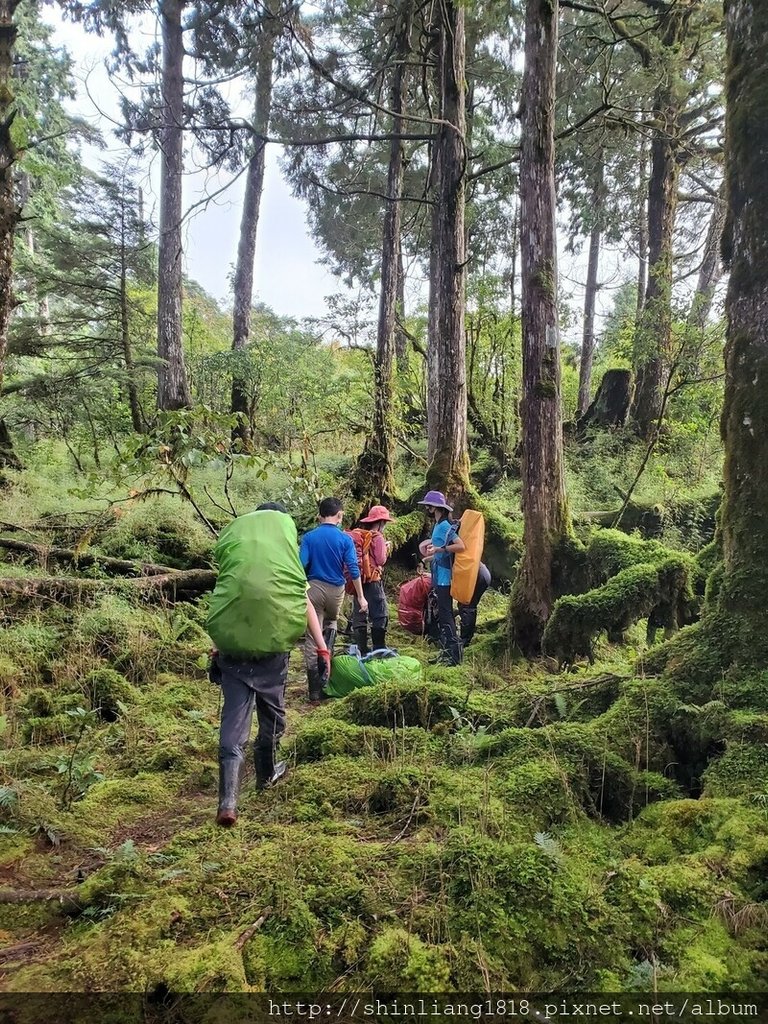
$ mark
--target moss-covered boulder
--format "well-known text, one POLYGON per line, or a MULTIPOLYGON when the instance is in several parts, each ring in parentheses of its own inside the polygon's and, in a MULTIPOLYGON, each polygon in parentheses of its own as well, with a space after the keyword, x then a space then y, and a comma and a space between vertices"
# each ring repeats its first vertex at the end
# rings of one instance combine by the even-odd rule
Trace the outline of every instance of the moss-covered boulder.
POLYGON ((105 722, 112 722, 117 720, 128 705, 135 704, 140 697, 138 689, 129 683, 126 678, 113 669, 103 667, 90 672, 84 681, 92 708, 105 722))

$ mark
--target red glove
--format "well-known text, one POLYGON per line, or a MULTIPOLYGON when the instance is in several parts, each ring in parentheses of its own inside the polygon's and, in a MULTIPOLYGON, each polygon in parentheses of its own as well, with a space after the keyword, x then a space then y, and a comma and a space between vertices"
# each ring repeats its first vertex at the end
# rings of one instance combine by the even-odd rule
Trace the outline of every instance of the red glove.
POLYGON ((317 666, 320 679, 323 684, 328 681, 330 675, 331 663, 331 657, 330 652, 326 649, 317 649, 317 666))

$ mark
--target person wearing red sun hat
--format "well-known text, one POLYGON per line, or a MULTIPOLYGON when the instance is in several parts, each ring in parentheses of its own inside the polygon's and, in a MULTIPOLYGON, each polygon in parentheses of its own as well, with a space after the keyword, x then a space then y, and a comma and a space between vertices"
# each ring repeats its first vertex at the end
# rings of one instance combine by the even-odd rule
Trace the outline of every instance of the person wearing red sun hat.
POLYGON ((351 532, 358 558, 364 595, 368 603, 368 611, 362 611, 357 597, 353 596, 353 611, 352 622, 354 638, 363 656, 369 652, 368 627, 370 622, 370 649, 375 650, 386 647, 386 635, 389 617, 387 600, 383 584, 383 568, 386 563, 391 546, 384 540, 383 531, 386 524, 393 521, 393 517, 384 505, 373 505, 365 517, 360 519, 358 528, 351 532))

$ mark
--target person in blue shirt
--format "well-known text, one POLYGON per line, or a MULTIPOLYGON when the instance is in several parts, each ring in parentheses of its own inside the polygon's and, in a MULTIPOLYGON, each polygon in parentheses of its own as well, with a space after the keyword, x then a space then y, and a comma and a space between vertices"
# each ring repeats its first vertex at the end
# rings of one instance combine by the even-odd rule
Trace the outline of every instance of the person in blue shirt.
POLYGON ((437 598, 440 631, 441 661, 449 665, 459 665, 462 658, 462 646, 457 634, 453 603, 450 592, 452 576, 452 555, 465 549, 465 545, 448 517, 452 509, 441 492, 429 491, 418 504, 423 505, 427 513, 434 521, 431 538, 424 548, 423 554, 431 560, 432 583, 437 598))
MULTIPOLYGON (((345 591, 345 568, 353 584, 361 613, 367 613, 368 603, 364 596, 356 551, 351 537, 340 529, 344 514, 342 501, 331 496, 319 502, 319 525, 304 535, 300 545, 300 558, 305 570, 309 584, 308 597, 316 612, 328 649, 332 653, 337 630, 337 622, 345 591)), ((323 683, 318 670, 316 642, 309 631, 306 636, 305 653, 309 698, 312 704, 320 702, 323 683)))

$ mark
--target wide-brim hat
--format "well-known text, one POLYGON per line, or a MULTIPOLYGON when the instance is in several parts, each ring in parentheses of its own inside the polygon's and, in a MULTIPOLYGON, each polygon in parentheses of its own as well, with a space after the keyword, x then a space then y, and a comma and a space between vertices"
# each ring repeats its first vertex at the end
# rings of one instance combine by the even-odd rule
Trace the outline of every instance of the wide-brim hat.
POLYGON ((364 518, 359 519, 361 523, 373 523, 382 521, 386 522, 390 522, 394 521, 394 517, 390 513, 386 507, 382 505, 375 505, 370 508, 368 515, 364 518))
POLYGON ((448 511, 453 511, 453 507, 447 503, 445 496, 441 492, 433 491, 429 491, 425 496, 425 498, 418 502, 419 505, 427 505, 444 509, 448 511))

